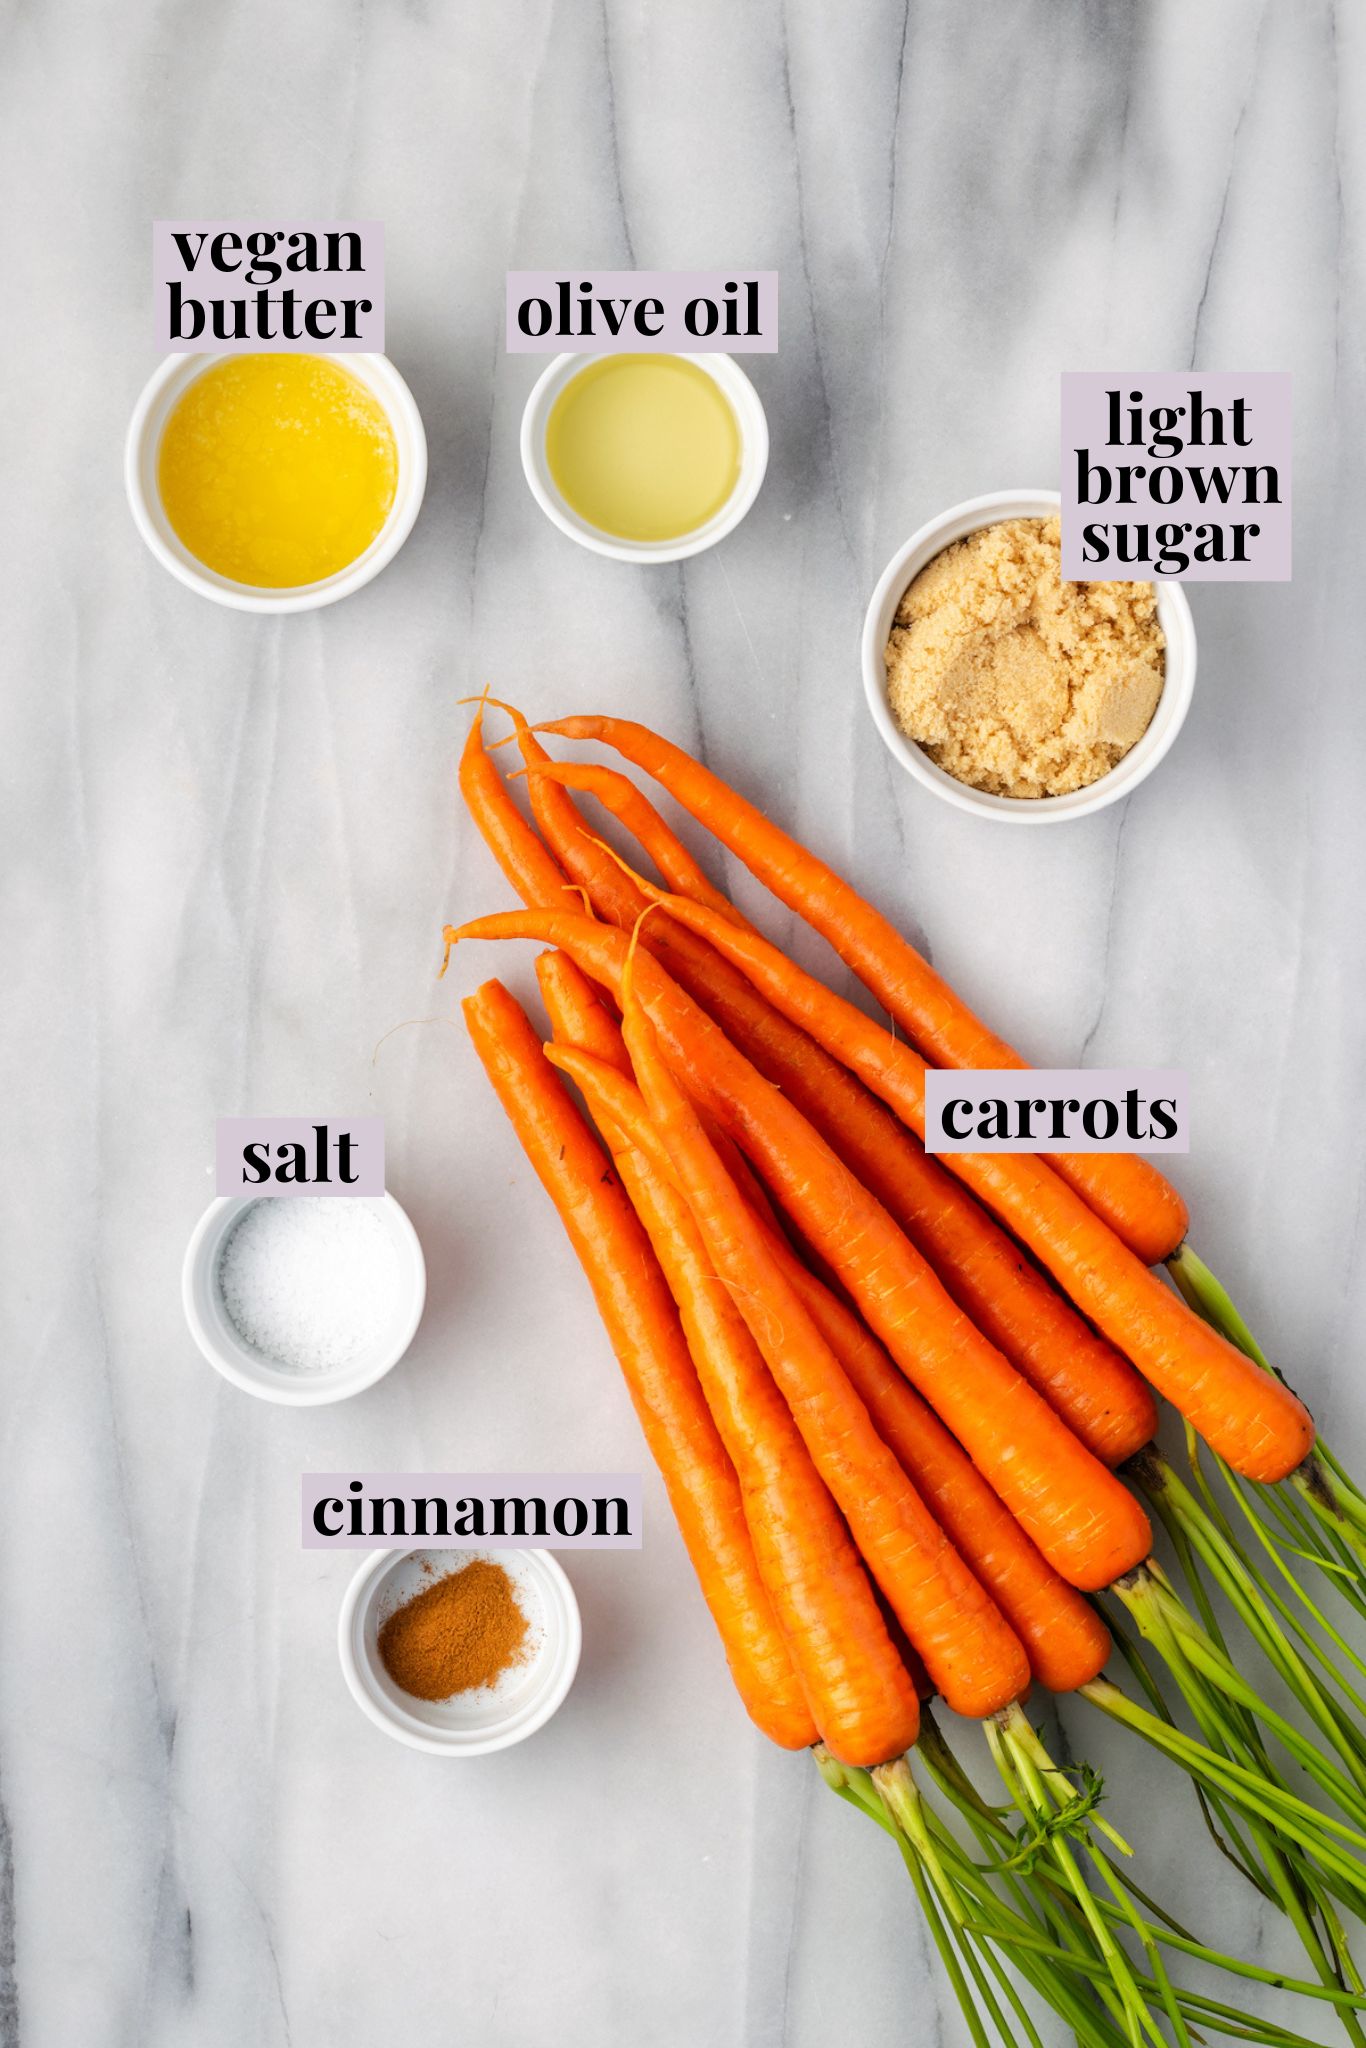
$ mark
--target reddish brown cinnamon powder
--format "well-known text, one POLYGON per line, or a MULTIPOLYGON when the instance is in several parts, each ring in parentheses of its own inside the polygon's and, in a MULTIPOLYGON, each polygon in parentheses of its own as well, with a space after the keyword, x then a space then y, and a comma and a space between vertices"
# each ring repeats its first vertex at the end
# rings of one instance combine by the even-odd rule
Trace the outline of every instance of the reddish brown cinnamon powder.
POLYGON ((455 1572, 441 1577, 383 1621, 377 1642, 381 1659, 393 1682, 413 1697, 435 1701, 490 1684, 527 1655, 529 1628, 510 1577, 501 1565, 477 1558, 455 1572))

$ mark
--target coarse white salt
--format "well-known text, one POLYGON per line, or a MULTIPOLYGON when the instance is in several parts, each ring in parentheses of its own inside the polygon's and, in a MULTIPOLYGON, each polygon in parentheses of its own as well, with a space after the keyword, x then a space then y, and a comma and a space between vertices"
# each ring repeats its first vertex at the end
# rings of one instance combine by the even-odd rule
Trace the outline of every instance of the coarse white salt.
POLYGON ((401 1278, 395 1248, 379 1212, 378 1198, 293 1196, 254 1200, 228 1235, 219 1257, 216 1276, 227 1314, 240 1335, 272 1361, 301 1371, 320 1372, 346 1365, 394 1327, 401 1278))

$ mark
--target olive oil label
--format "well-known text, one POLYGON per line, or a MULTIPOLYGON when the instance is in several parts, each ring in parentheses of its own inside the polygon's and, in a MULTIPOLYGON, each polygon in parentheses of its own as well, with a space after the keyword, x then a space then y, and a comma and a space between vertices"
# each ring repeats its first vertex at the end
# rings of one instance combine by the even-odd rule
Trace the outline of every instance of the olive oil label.
POLYGON ((385 1149, 383 1117, 321 1118, 270 1116, 219 1118, 216 1125, 216 1193, 220 1196, 382 1196, 385 1192, 385 1149))
POLYGON ((1063 372, 1061 378, 1061 491, 1062 575, 1074 581, 1290 581, 1292 424, 1289 372, 1172 372, 1063 372))
POLYGON ((396 1473, 341 1471, 302 1474, 301 1540, 306 1549, 397 1549, 418 1540, 425 1548, 548 1549, 640 1549, 642 1545, 642 1476, 638 1473, 396 1473))
POLYGON ((384 236, 382 222, 296 222, 225 220, 153 222, 154 343, 168 352, 301 351, 336 354, 384 351, 384 236))
POLYGON ((709 271, 511 271, 507 272, 506 344, 510 353, 555 354, 565 351, 595 355, 647 350, 680 353, 776 353, 778 348, 778 273, 774 270, 733 269, 709 271))
POLYGON ((1181 1070, 1023 1069, 927 1069, 925 1075, 925 1147, 928 1152, 1092 1153, 1096 1152, 1189 1153, 1188 1076, 1181 1070))

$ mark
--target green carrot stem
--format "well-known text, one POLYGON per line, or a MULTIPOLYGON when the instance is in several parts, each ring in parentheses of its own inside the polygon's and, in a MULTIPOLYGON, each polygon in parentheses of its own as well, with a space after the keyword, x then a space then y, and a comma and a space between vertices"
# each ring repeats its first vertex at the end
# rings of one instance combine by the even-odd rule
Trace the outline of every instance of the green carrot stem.
POLYGON ((961 1905, 948 1881, 921 1813, 919 1795, 906 1758, 902 1756, 875 1768, 871 1773, 873 1783, 892 1819, 907 1837, 933 1880, 950 1920, 957 1925, 964 1917, 961 1905))
MULTIPOLYGON (((988 1918, 992 1938, 1062 2016, 1067 2017, 1081 2039, 1096 2039, 1125 2048, 1132 2037, 1127 2023, 1120 2032, 1115 2023, 1125 2021, 1110 1967, 1095 1951, 1089 1932, 1070 1895, 1055 1900, 1051 1895, 1052 1877, 1031 1879, 1026 1901, 1017 1912, 1003 1906, 984 1871, 967 1859, 960 1845, 926 1808, 931 1824, 940 1834, 940 1851, 965 1896, 988 1918), (1049 1928, 1054 1936, 1048 1948, 1066 1973, 1043 1983, 1029 1960, 1034 1937, 1042 1934, 1046 1941, 1049 1928), (1100 2014, 1070 1985, 1073 1976, 1079 1976, 1106 2010, 1100 2014)), ((1006 1880, 1020 1890, 1018 1880, 1006 1880)))
MULTIPOLYGON (((1319 1445, 1287 1482, 1308 1508, 1313 1519, 1336 1539, 1359 1571, 1366 1563, 1366 1501, 1336 1459, 1319 1445)), ((1279 1378, 1283 1377, 1267 1359, 1223 1284, 1185 1243, 1167 1261, 1168 1270, 1186 1301, 1263 1369, 1279 1378)))
POLYGON ((1366 1565, 1366 1518, 1362 1517, 1357 1504, 1339 1491, 1329 1471, 1317 1454, 1312 1453, 1303 1465, 1285 1482, 1295 1491, 1318 1523, 1333 1535, 1359 1568, 1366 1565))
MULTIPOLYGON (((1133 1978, 1132 1968, 1082 1876, 1067 1835, 1060 1833, 1049 1838, 1049 1859, 1070 1886, 1102 1958, 1109 1964, 1127 2027, 1136 2043, 1144 2036, 1159 2044, 1163 2040, 1146 2001, 1133 1978)), ((1022 1810, 1046 1833, 1051 1806, 1045 1782, 1031 1753, 1032 1730, 1017 1705, 997 1716, 986 1726, 995 1752, 1007 1754, 1014 1781, 1020 1785, 1022 1810)))
POLYGON ((1307 1855, 1338 1871, 1349 1886, 1360 1886, 1362 1873, 1351 1864, 1336 1837, 1354 1838, 1354 1831, 1306 1803, 1280 1785, 1269 1783, 1247 1768, 1227 1758, 1137 1704, 1102 1677, 1079 1689, 1079 1695, 1162 1751, 1191 1774, 1234 1802, 1249 1818, 1257 1816, 1301 1846, 1307 1855))
MULTIPOLYGON (((1197 1438, 1188 1430, 1187 1437, 1191 1473, 1205 1512, 1217 1531, 1242 1562, 1243 1567, 1260 1593, 1302 1647, 1315 1661, 1326 1679, 1343 1693, 1353 1711, 1366 1719, 1366 1700, 1356 1690, 1344 1671, 1288 1603, 1285 1595, 1246 1555, 1225 1512, 1216 1500, 1206 1476, 1197 1438)), ((1228 1495, 1265 1558, 1267 1568, 1275 1572, 1340 1658, 1366 1679, 1366 1663, 1317 1604, 1287 1565, 1280 1546, 1249 1499, 1246 1484, 1220 1460, 1215 1460, 1228 1495)), ((1366 1750, 1366 1738, 1358 1746, 1366 1750)))
POLYGON ((1168 1271, 1186 1301, 1266 1371, 1277 1377, 1282 1377, 1262 1352, 1246 1323, 1223 1285, 1187 1243, 1183 1243, 1166 1261, 1168 1271))
POLYGON ((1366 1525, 1366 1501, 1356 1483, 1343 1464, 1336 1458, 1327 1444, 1321 1442, 1318 1446, 1320 1457, 1335 1478, 1338 1497, 1345 1510, 1360 1524, 1366 1525))
MULTIPOLYGON (((1272 2021, 1254 2020, 1234 2008, 1203 1994, 1183 1990, 1180 1996, 1183 2007, 1192 2019, 1207 2014, 1220 2032, 1261 2043, 1277 2044, 1277 2048, 1323 2048, 1320 2044, 1272 2021)), ((1059 1961, 1085 1974, 1096 1975, 1105 1967, 1097 1962, 1083 1963, 1041 1936, 1021 1930, 1011 1938, 1019 1948, 1059 1961)), ((1299 1988, 1294 1981, 1280 1978, 1273 1972, 1265 1972, 1265 1981, 1273 1988, 1293 1991, 1299 1988)), ((1327 1998, 1333 1995, 1318 1986, 1306 1986, 1303 1995, 1327 1998)), ((969 1932, 988 1931, 979 1929, 970 1921, 969 1932)))
MULTIPOLYGON (((1366 1789, 1366 1767, 1353 1726, 1345 1722, 1336 1703, 1325 1695, 1320 1681, 1305 1663, 1300 1648, 1306 1650, 1366 1714, 1366 1707, 1300 1621, 1243 1554, 1225 1517, 1214 1505, 1196 1456, 1191 1469, 1203 1496, 1199 1499, 1187 1489, 1164 1457, 1154 1450, 1142 1453, 1127 1467, 1169 1527, 1180 1526, 1191 1557, 1197 1556, 1214 1577, 1265 1656, 1314 1721, 1350 1763, 1355 1778, 1366 1789)), ((1319 1626, 1345 1651, 1348 1647, 1307 1595, 1300 1595, 1319 1626)), ((1240 1493, 1234 1495, 1253 1530, 1262 1536, 1260 1524, 1240 1493)), ((1186 1572, 1198 1585, 1200 1574, 1187 1562, 1186 1572)), ((1275 1559, 1274 1547, 1267 1543, 1268 1554, 1275 1559)), ((1202 1619, 1209 1604, 1201 1604, 1202 1619)))
MULTIPOLYGON (((955 1936, 980 1999, 985 2003, 1001 2042, 1008 2045, 1015 2040, 964 1932, 967 1916, 960 1892, 950 1881, 922 1811, 920 1799, 905 1758, 868 1773, 872 1785, 896 1834, 902 1839, 904 1855, 934 1939, 975 2042, 986 2038, 978 2007, 958 1959, 955 1936), (948 1924, 940 1914, 941 1901, 948 1924)), ((1077 2037, 1091 2048, 1107 2048, 1085 2026, 1085 2014, 1072 2014, 1073 2000, 1066 1987, 1043 1981, 1038 1988, 1073 2019, 1077 2037)), ((1009 1990, 1011 2000, 1035 2044, 1038 2035, 993 1956, 989 1958, 992 1968, 1009 1990)))
MULTIPOLYGON (((1183 1649, 1197 1669, 1273 1732, 1305 1771, 1362 1826, 1366 1826, 1366 1812, 1359 1789, 1279 1713, 1262 1700, 1239 1672, 1213 1651, 1212 1646, 1196 1635, 1183 1641, 1183 1649)), ((1366 1833, 1353 1836, 1366 1850, 1366 1833)))
POLYGON ((976 2048, 990 2048, 990 2042, 961 1970, 955 1949, 942 1922, 933 1886, 929 1883, 919 1859, 912 1854, 905 1858, 922 1912, 976 2048))
POLYGON ((1032 2048, 1044 2047, 1026 2007, 1016 1991, 990 1940, 977 1940, 968 1932, 965 1920, 955 1928, 958 1948, 977 1994, 1002 2042, 1011 2041, 1013 2037, 991 1979, 995 1978, 1032 2048))
MULTIPOLYGON (((1190 1938, 1169 1936, 1160 1929, 1149 1929, 1150 1937, 1196 1958, 1283 1991, 1350 2010, 1366 2001, 1332 1983, 1316 1985, 1224 1956, 1190 1938)), ((1250 2020, 1239 2008, 1183 1988, 1175 1990, 1184 2015, 1197 2025, 1214 2022, 1222 2033, 1259 2042, 1284 2042, 1286 2048, 1322 2048, 1320 2043, 1307 2043, 1307 2038, 1271 2023, 1250 2020)), ((1107 1974, 1107 1965, 1094 1955, 1079 1951, 1069 1929, 1051 1943, 1036 1927, 1016 1919, 1005 1935, 1013 1951, 1046 1945, 1049 1953, 1078 1973, 1093 1978, 1107 1974)), ((975 1865, 961 1873, 962 1853, 950 1839, 945 1845, 946 1858, 958 1860, 961 1887, 968 1896, 979 1896, 980 1876, 974 1877, 975 1865)), ((1145 1996, 1159 1996, 1158 1982, 1136 1972, 1134 1976, 1145 1996)), ((1097 1907, 1118 1922, 1118 1907, 1100 1898, 1097 1907)), ((994 1930, 998 1940, 1002 1934, 998 1924, 994 1930)))
MULTIPOLYGON (((1092 1829, 1101 1825, 1099 1815, 1091 1814, 1079 1838, 1087 1847, 1093 1867, 1111 1896, 1120 1919, 1132 1929, 1147 1956, 1154 1984, 1180 2048, 1193 2048, 1181 2011, 1154 1936, 1117 1878, 1108 1858, 1097 1850, 1091 1838, 1092 1829)), ((1072 1792, 1072 1786, 1053 1761, 1025 1712, 1017 1705, 1007 1710, 1009 1738, 1031 1773, 1031 1785, 1047 1791, 1061 1815, 1072 1792)), ((1127 1856, 1133 1852, 1107 1823, 1105 1831, 1127 1856)))
MULTIPOLYGON (((1180 1602, 1161 1570, 1151 1561, 1119 1581, 1113 1590, 1129 1611, 1147 1640, 1160 1652, 1179 1683, 1183 1682, 1179 1659, 1242 1712, 1248 1723, 1264 1726, 1350 1818, 1354 1825, 1343 1832, 1366 1852, 1366 1797, 1361 1786, 1356 1784, 1291 1723, 1260 1696, 1223 1649, 1213 1642, 1180 1602)), ((1269 1762, 1258 1744, 1256 1762, 1270 1772, 1269 1762)))
MULTIPOLYGON (((1191 1783, 1199 1805, 1203 1823, 1216 1849, 1250 1884, 1272 1903, 1279 1904, 1271 1885, 1259 1869, 1255 1855, 1245 1839, 1239 1815, 1226 1796, 1191 1771, 1191 1783)), ((1138 1681, 1154 1716, 1173 1730, 1178 1727, 1140 1646, 1114 1616, 1108 1616, 1113 1641, 1138 1681)))
MULTIPOLYGON (((971 1938, 988 1937, 991 1945, 984 1959, 1004 1989, 1017 2015, 1024 2012, 1001 1960, 1001 1952, 1016 1965, 1041 1998, 1065 2020, 1081 2048, 1126 2048, 1126 2037, 1114 2030, 1096 2008, 1073 1987, 1072 1975, 1087 1975, 1069 1960, 1066 1971, 1044 1958, 1019 1958, 1019 1935, 1029 1931, 1030 1921, 1001 1906, 951 1839, 940 1834, 935 1847, 942 1875, 946 1853, 956 1870, 960 1912, 965 1873, 976 1914, 986 1913, 986 1925, 974 1917, 971 1938)), ((824 1778, 837 1795, 873 1820, 895 1840, 923 1905, 928 1885, 918 1852, 888 1811, 868 1772, 839 1764, 819 1743, 812 1752, 824 1778)), ((961 1973, 949 1972, 961 2002, 975 2042, 982 2038, 981 2020, 961 1973)), ((950 1936, 937 1909, 929 1924, 937 1947, 950 1936)), ((1033 2042, 1037 2038, 1026 2013, 1021 2020, 1033 2042)), ((1058 1954, 1070 1958, 1065 1947, 1058 1954)))

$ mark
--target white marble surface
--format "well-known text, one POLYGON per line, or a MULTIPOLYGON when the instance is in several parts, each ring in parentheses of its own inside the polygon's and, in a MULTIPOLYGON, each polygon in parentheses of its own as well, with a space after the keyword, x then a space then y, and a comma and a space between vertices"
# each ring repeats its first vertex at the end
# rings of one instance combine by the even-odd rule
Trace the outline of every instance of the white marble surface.
MULTIPOLYGON (((697 745, 921 933, 939 965, 1037 1059, 1188 1066, 1198 1135, 1183 1174, 1199 1236, 1343 1444, 1362 1459, 1363 701, 1359 671, 1365 23, 1357 9, 1299 2, 731 5, 710 1, 355 7, 34 0, 0 30, 0 165, 8 200, 3 382, 5 1092, 9 1146, 0 1213, 6 1397, 0 1427, 0 2042, 7 2048, 317 2048, 337 2042, 617 2048, 882 2048, 963 2040, 885 1843, 746 1727, 653 1485, 646 1551, 572 1561, 587 1628, 582 1677, 554 1726, 514 1754, 448 1765, 388 1744, 343 1693, 333 1628, 352 1559, 301 1552, 295 1514, 301 1467, 613 1468, 638 1461, 638 1439, 578 1275, 452 1020, 458 992, 495 966, 527 990, 531 957, 469 957, 436 986, 441 921, 505 899, 452 794, 464 694, 488 681, 534 710, 623 709, 697 745), (1013 834, 950 813, 893 771, 861 706, 855 648, 865 597, 890 548, 935 508, 988 486, 1056 480, 1057 370, 1197 366, 1294 371, 1297 569, 1293 585, 1195 588, 1202 673, 1177 752, 1128 805, 1055 832, 1013 834), (433 479, 418 532, 381 582, 333 611, 274 624, 215 610, 173 584, 141 549, 121 498, 121 433, 152 359, 147 251, 153 215, 381 216, 388 235, 389 345, 427 416, 433 479), (537 364, 502 353, 502 274, 510 264, 704 266, 734 259, 782 271, 783 353, 756 362, 775 458, 758 509, 726 547, 679 572, 637 573, 577 551, 534 508, 516 462, 516 422, 537 364), (253 1403, 202 1367, 180 1320, 178 1262, 208 1186, 216 1114, 364 1108, 387 1118, 391 1180, 426 1239, 431 1307, 405 1368, 351 1406, 300 1414, 253 1403)), ((1286 1950, 1199 1842, 1183 1789, 1071 1715, 1072 1739, 1109 1762, 1116 1818, 1140 1823, 1168 1890, 1265 1955, 1286 1950)))

